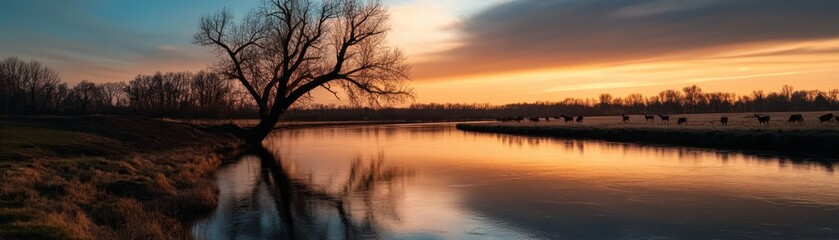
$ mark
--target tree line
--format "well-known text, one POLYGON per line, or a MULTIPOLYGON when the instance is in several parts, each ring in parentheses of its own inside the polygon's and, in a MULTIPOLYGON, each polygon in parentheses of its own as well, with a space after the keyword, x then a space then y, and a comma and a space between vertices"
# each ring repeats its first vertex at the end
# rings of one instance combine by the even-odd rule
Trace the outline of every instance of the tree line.
POLYGON ((653 96, 645 96, 636 93, 623 97, 615 97, 610 94, 602 94, 597 98, 567 98, 561 101, 543 101, 531 103, 518 103, 501 105, 481 104, 436 104, 414 104, 404 108, 383 108, 377 109, 330 105, 312 105, 302 108, 294 109, 287 114, 287 119, 332 121, 337 120, 429 120, 492 119, 496 118, 537 116, 542 117, 552 117, 562 115, 588 115, 653 114, 725 113, 730 112, 767 112, 790 111, 822 111, 839 109, 839 88, 827 91, 817 90, 795 90, 791 85, 786 85, 778 92, 755 91, 747 95, 738 95, 734 93, 716 92, 705 92, 695 84, 679 90, 664 90, 653 96))
MULTIPOLYGON (((42 114, 65 115, 98 114, 117 114, 180 118, 258 118, 259 110, 253 99, 239 85, 224 77, 211 71, 155 73, 150 75, 139 75, 127 82, 94 83, 84 80, 72 86, 62 81, 56 71, 36 61, 25 61, 15 57, 8 57, 0 61, 0 115, 42 114)), ((328 105, 312 103, 295 105, 282 117, 288 120, 311 120, 330 121, 353 120, 440 120, 485 119, 514 116, 597 115, 642 114, 669 114, 735 112, 812 111, 839 110, 839 89, 827 90, 797 90, 787 84, 777 92, 754 91, 748 95, 720 92, 705 92, 695 85, 678 90, 665 90, 651 96, 632 94, 622 97, 602 94, 597 98, 569 98, 559 101, 543 101, 531 103, 517 103, 501 105, 483 104, 432 103, 424 104, 413 104, 406 107, 367 107, 328 105)))
POLYGON ((0 115, 39 114, 68 115, 93 114, 122 114, 158 117, 198 117, 207 118, 242 117, 247 115, 248 103, 229 81, 210 71, 157 73, 149 75, 139 75, 127 82, 95 83, 85 80, 71 86, 61 81, 59 75, 52 69, 36 61, 25 61, 15 57, 8 57, 0 61, 0 115))

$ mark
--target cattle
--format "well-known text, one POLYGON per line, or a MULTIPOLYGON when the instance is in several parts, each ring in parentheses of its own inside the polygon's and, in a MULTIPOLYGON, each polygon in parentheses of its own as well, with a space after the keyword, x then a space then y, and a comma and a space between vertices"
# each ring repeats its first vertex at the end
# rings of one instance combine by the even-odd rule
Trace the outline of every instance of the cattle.
POLYGON ((670 116, 666 115, 658 115, 660 118, 662 123, 666 123, 670 124, 669 123, 670 116))
POLYGON ((584 118, 581 114, 580 116, 577 116, 576 121, 578 123, 583 123, 584 118))
POLYGON ((505 122, 515 121, 517 119, 512 117, 508 117, 506 118, 497 118, 498 121, 505 122))
POLYGON ((628 123, 630 120, 630 116, 623 114, 622 115, 622 123, 628 123))
POLYGON ((540 118, 536 117, 532 117, 528 119, 530 122, 539 122, 540 120, 540 118))
POLYGON ((518 116, 520 117, 516 117, 514 120, 514 121, 519 122, 521 122, 525 120, 524 117, 518 116))
POLYGON ((800 125, 801 124, 803 124, 804 120, 804 119, 802 114, 795 114, 791 115, 788 121, 789 124, 793 124, 796 123, 800 125))
POLYGON ((573 116, 567 116, 563 115, 561 116, 566 123, 568 123, 573 122, 574 118, 573 116))
POLYGON ((725 116, 724 116, 720 118, 720 122, 723 126, 727 126, 728 122, 729 122, 729 118, 725 116))
POLYGON ((760 125, 768 125, 771 118, 771 117, 767 115, 768 116, 762 116, 758 114, 755 115, 755 116, 759 122, 760 125))
POLYGON ((687 118, 685 117, 681 117, 683 118, 678 118, 677 123, 679 125, 683 124, 687 124, 687 118))
POLYGON ((837 122, 839 122, 839 116, 836 117, 837 122))
POLYGON ((653 121, 654 121, 654 116, 652 115, 645 115, 645 120, 646 122, 653 121))
POLYGON ((545 121, 550 121, 550 117, 545 117, 545 121))
POLYGON ((830 114, 823 115, 819 117, 820 121, 820 123, 825 123, 825 122, 829 123, 834 116, 831 112, 830 114))

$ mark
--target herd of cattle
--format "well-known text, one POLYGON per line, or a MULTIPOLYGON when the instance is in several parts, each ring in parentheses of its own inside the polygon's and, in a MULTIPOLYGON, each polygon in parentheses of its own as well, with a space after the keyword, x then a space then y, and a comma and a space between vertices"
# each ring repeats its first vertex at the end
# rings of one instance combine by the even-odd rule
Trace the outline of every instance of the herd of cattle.
MULTIPOLYGON (((567 123, 571 123, 575 122, 579 123, 583 123, 584 119, 584 116, 572 116, 560 115, 562 116, 550 117, 531 117, 526 119, 523 117, 515 117, 499 118, 496 120, 503 122, 511 122, 509 121, 521 122, 526 120, 530 122, 538 122, 544 119, 544 121, 549 121, 552 119, 560 119, 567 123)), ((791 124, 803 125, 805 119, 802 114, 794 114, 789 116, 788 123, 791 124)), ((772 116, 760 114, 754 114, 753 117, 757 120, 760 125, 768 125, 772 116)), ((839 123, 839 116, 835 116, 831 113, 818 117, 820 123, 829 123, 834 119, 839 123)), ((666 115, 657 115, 662 123, 669 124, 670 120, 670 116, 666 115)), ((680 117, 677 120, 677 125, 688 124, 688 117, 680 117)), ((725 126, 728 125, 729 117, 725 116, 722 116, 719 121, 721 125, 725 126)), ((655 122, 655 115, 644 115, 645 122, 655 122)), ((621 114, 622 123, 629 123, 631 119, 629 115, 621 114)))

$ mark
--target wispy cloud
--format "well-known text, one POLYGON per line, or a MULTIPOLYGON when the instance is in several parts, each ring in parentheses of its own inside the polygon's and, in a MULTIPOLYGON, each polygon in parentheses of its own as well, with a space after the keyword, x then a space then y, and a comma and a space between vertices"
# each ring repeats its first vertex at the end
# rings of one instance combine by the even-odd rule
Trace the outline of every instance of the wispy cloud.
POLYGON ((624 1, 588 0, 547 1, 541 0, 518 0, 494 7, 467 20, 461 28, 463 34, 462 43, 459 47, 437 54, 435 60, 416 65, 415 77, 422 79, 516 71, 567 66, 602 64, 658 58, 676 54, 689 55, 696 57, 723 51, 749 44, 789 42, 839 38, 839 1, 827 0, 796 1, 776 0, 707 0, 685 1, 637 0, 624 1))

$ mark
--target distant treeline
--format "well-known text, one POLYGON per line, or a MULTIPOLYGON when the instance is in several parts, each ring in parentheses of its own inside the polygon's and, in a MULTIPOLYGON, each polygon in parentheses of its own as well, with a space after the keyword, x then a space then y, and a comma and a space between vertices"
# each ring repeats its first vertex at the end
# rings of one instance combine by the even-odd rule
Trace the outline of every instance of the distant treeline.
MULTIPOLYGON (((127 82, 95 83, 84 80, 72 86, 62 82, 55 71, 38 62, 9 57, 0 61, 0 115, 41 114, 66 115, 93 114, 117 114, 180 118, 258 118, 258 112, 253 102, 237 83, 211 72, 206 71, 196 72, 157 73, 150 75, 139 75, 127 82)), ((609 94, 602 94, 596 99, 567 98, 560 101, 549 101, 500 105, 482 104, 414 104, 407 107, 395 108, 391 107, 377 108, 311 104, 297 106, 285 114, 284 118, 290 120, 335 121, 350 120, 437 120, 488 119, 507 117, 544 117, 566 115, 670 114, 728 112, 815 111, 834 110, 839 109, 839 88, 827 91, 817 90, 796 90, 791 86, 785 86, 778 92, 755 91, 748 95, 719 92, 703 92, 701 88, 694 85, 678 90, 665 90, 653 96, 631 94, 625 97, 615 97, 609 94)))
POLYGON ((41 114, 64 115, 95 114, 113 114, 140 115, 158 117, 193 117, 210 118, 243 117, 249 115, 248 107, 244 97, 229 80, 224 79, 216 74, 204 71, 193 73, 187 72, 165 73, 156 73, 152 75, 139 75, 127 82, 114 82, 98 84, 84 80, 72 86, 60 81, 59 75, 53 70, 36 61, 27 62, 14 57, 10 57, 0 60, 0 115, 13 114, 41 114))
POLYGON ((575 116, 580 115, 660 114, 711 113, 720 112, 764 112, 787 111, 822 111, 839 109, 839 88, 828 91, 812 90, 795 90, 789 85, 784 86, 780 92, 771 92, 755 91, 750 95, 739 95, 732 93, 714 92, 706 93, 696 85, 686 87, 681 90, 665 90, 654 96, 646 97, 640 94, 631 94, 625 97, 614 97, 609 94, 601 94, 598 99, 587 99, 569 98, 556 102, 519 103, 502 105, 480 104, 415 104, 405 108, 389 108, 377 109, 327 105, 312 105, 290 111, 286 116, 287 119, 330 121, 366 119, 371 120, 431 120, 490 119, 512 117, 551 117, 563 115, 575 116))

